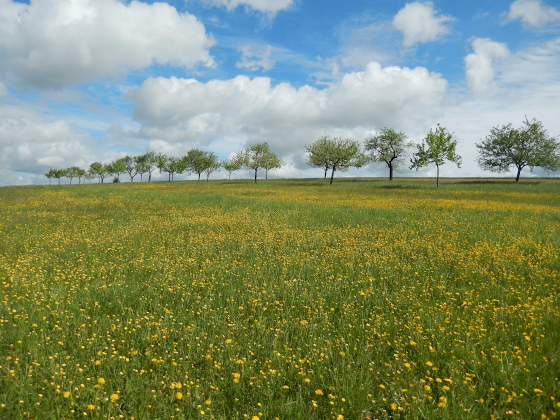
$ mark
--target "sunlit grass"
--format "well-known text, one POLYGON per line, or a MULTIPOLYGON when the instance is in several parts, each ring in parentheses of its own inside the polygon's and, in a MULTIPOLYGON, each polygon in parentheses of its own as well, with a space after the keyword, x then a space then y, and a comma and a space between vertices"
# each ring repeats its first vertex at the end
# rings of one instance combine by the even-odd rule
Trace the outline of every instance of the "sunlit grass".
POLYGON ((444 181, 438 190, 426 181, 339 180, 329 188, 321 179, 259 182, 183 182, 0 188, 0 419, 116 418, 133 419, 343 419, 510 419, 555 418, 560 410, 560 278, 560 182, 490 183, 444 181))

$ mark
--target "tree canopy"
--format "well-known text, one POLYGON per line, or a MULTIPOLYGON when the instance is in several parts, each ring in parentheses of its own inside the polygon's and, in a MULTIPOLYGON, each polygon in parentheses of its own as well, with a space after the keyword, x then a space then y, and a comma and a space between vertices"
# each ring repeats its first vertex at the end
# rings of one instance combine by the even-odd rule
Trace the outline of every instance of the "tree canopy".
POLYGON ((411 147, 413 143, 407 142, 407 136, 402 132, 398 132, 391 128, 383 127, 377 135, 365 140, 365 147, 366 151, 369 151, 369 156, 373 162, 382 162, 386 164, 389 170, 389 179, 393 181, 393 174, 395 169, 404 162, 404 154, 407 148, 411 147))
POLYGON ((519 181, 522 169, 528 166, 532 169, 538 166, 549 172, 560 169, 560 142, 555 138, 548 135, 541 122, 534 119, 530 121, 526 118, 523 127, 516 129, 510 124, 504 126, 492 128, 489 135, 480 143, 476 144, 479 154, 477 161, 482 169, 494 172, 507 172, 513 165, 517 170, 516 181, 519 181))
POLYGON ((446 129, 438 124, 435 130, 430 129, 430 131, 422 143, 417 145, 417 151, 412 156, 410 169, 418 169, 433 163, 437 166, 436 186, 439 186, 439 179, 440 167, 447 161, 455 162, 459 168, 461 164, 461 157, 455 152, 457 143, 453 138, 453 134, 446 132, 446 129))

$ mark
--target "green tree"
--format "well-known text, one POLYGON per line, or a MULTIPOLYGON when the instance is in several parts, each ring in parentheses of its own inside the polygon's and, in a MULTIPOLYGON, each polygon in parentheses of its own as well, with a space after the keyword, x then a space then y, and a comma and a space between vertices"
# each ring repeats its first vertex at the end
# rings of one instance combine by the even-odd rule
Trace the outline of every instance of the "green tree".
POLYGON ((116 180, 117 182, 121 181, 119 179, 121 174, 126 172, 127 168, 125 163, 122 158, 114 161, 107 165, 108 173, 116 176, 116 180))
POLYGON ((269 146, 267 142, 261 142, 253 145, 243 150, 240 154, 240 161, 243 166, 254 171, 254 178, 255 184, 257 181, 257 176, 258 170, 265 167, 268 156, 271 154, 269 146))
POLYGON ((263 160, 263 169, 265 169, 265 179, 268 179, 268 171, 272 169, 277 169, 281 168, 284 164, 284 163, 281 158, 280 158, 275 154, 270 152, 266 155, 265 156, 263 160))
POLYGON ((320 138, 315 142, 310 145, 305 146, 308 155, 306 162, 311 166, 325 168, 325 178, 328 170, 331 170, 330 184, 334 183, 333 182, 335 171, 345 171, 352 167, 360 167, 367 163, 368 159, 361 151, 359 142, 353 139, 331 138, 326 135, 320 138))
POLYGON ((380 131, 376 136, 366 139, 365 144, 366 151, 369 151, 369 156, 373 162, 381 162, 386 164, 389 170, 389 180, 393 180, 393 176, 394 170, 404 162, 403 156, 408 148, 412 146, 412 142, 407 142, 407 136, 402 132, 397 132, 393 129, 384 127, 380 131))
POLYGON ((72 167, 66 169, 65 172, 64 176, 70 180, 70 184, 72 184, 72 179, 80 176, 80 168, 76 166, 72 166, 72 167))
POLYGON ((49 171, 44 174, 48 179, 49 181, 49 185, 51 185, 51 181, 55 176, 55 169, 50 169, 49 171))
POLYGON ((148 182, 151 181, 152 172, 157 168, 156 155, 154 151, 151 151, 143 155, 137 156, 136 155, 135 160, 138 172, 141 176, 141 180, 142 182, 144 172, 149 174, 148 182))
MULTIPOLYGON (((213 152, 205 151, 198 149, 190 149, 187 153, 183 158, 187 171, 198 174, 198 179, 199 181, 202 173, 207 173, 208 170, 210 170, 210 174, 215 171, 219 168, 219 164, 217 156, 213 152)), ((210 176, 207 174, 207 178, 210 176)))
POLYGON ((67 169, 53 169, 52 175, 54 179, 55 178, 58 179, 58 183, 60 186, 60 179, 66 175, 67 169))
POLYGON ((241 160, 238 155, 234 155, 232 156, 231 156, 226 160, 222 162, 222 167, 227 171, 229 175, 229 179, 231 179, 231 176, 232 172, 239 170, 243 165, 241 160))
POLYGON ((210 152, 208 159, 208 164, 204 172, 206 175, 206 179, 208 183, 209 179, 209 178, 212 173, 218 171, 221 167, 221 165, 219 161, 217 156, 214 153, 210 152))
POLYGON ((541 122, 534 119, 530 121, 526 118, 523 127, 519 129, 513 129, 511 123, 505 126, 492 128, 490 134, 481 143, 476 144, 479 154, 477 161, 482 169, 494 172, 507 172, 513 166, 517 169, 516 182, 519 181, 522 169, 528 166, 532 169, 539 166, 548 172, 560 170, 560 142, 555 138, 548 135, 541 122))
POLYGON ((109 175, 110 172, 108 167, 105 165, 99 162, 95 162, 90 165, 88 172, 93 175, 98 177, 100 183, 103 183, 105 178, 109 175))
POLYGON ((120 159, 124 163, 125 171, 129 174, 131 182, 133 182, 133 178, 137 175, 138 171, 137 163, 135 157, 133 157, 128 155, 120 159))
POLYGON ((418 169, 433 163, 435 164, 437 169, 436 184, 439 188, 439 179, 440 167, 447 161, 455 162, 459 168, 461 164, 461 157, 455 153, 457 142, 453 140, 453 134, 446 132, 446 129, 438 124, 435 130, 430 129, 430 131, 422 143, 417 145, 417 151, 411 159, 411 165, 410 169, 418 169))

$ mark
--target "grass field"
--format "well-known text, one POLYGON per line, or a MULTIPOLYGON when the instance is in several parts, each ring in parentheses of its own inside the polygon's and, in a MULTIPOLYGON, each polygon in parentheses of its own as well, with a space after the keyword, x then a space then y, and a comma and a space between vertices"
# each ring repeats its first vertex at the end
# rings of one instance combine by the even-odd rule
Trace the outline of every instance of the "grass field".
POLYGON ((302 419, 540 419, 560 417, 560 181, 523 181, 443 180, 438 190, 432 180, 336 180, 330 188, 323 180, 230 181, 12 187, 0 188, 0 419, 302 419))

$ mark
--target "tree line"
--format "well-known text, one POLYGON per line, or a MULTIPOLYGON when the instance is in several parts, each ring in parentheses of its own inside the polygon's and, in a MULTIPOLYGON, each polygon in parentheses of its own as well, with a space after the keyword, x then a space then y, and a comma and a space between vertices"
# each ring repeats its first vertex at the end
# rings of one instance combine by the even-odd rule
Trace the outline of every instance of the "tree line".
POLYGON ((57 179, 59 184, 61 178, 65 177, 69 179, 71 184, 74 178, 78 179, 78 184, 82 180, 98 178, 99 182, 103 183, 106 178, 114 176, 113 182, 120 182, 120 176, 127 173, 132 183, 139 174, 141 182, 145 173, 148 177, 148 181, 151 181, 152 174, 156 169, 161 173, 168 173, 168 181, 173 181, 175 174, 197 174, 199 181, 203 173, 208 181, 211 174, 222 168, 228 172, 230 177, 233 172, 243 168, 254 169, 254 178, 257 182, 257 171, 264 168, 267 179, 269 170, 280 168, 284 165, 283 161, 275 154, 271 152, 268 143, 262 142, 251 146, 224 161, 220 162, 217 155, 212 152, 199 149, 191 149, 182 157, 169 156, 151 151, 145 154, 136 156, 126 156, 105 164, 98 162, 92 163, 87 171, 76 166, 64 169, 50 169, 45 175, 51 184, 52 179, 57 179))
MULTIPOLYGON (((393 181, 394 171, 403 164, 408 150, 417 147, 410 160, 410 169, 418 169, 432 164, 436 164, 436 185, 439 186, 440 167, 449 161, 460 167, 462 159, 456 152, 457 142, 446 128, 438 125, 435 129, 431 129, 419 145, 410 142, 405 134, 392 128, 382 128, 377 135, 365 140, 364 147, 355 139, 331 138, 325 134, 316 141, 306 146, 307 164, 324 170, 324 179, 331 170, 330 181, 331 185, 336 171, 345 171, 352 167, 361 167, 371 162, 378 162, 386 165, 389 171, 389 179, 393 181)), ((196 149, 189 150, 183 157, 171 157, 152 151, 140 156, 126 156, 107 164, 93 162, 87 171, 74 166, 62 170, 52 169, 45 174, 49 180, 66 178, 82 180, 98 178, 101 183, 109 176, 114 176, 114 182, 119 182, 120 175, 128 173, 131 183, 138 174, 141 181, 146 173, 150 182, 154 170, 167 173, 169 181, 173 180, 175 174, 197 174, 199 181, 204 173, 208 182, 211 174, 222 168, 228 172, 230 179, 232 173, 242 168, 253 170, 255 183, 259 169, 264 169, 266 179, 269 170, 281 168, 285 163, 271 150, 267 142, 252 145, 222 162, 213 152, 196 149)), ((549 136, 541 122, 534 119, 530 121, 526 118, 521 128, 513 128, 511 124, 492 128, 490 134, 476 146, 479 154, 477 160, 482 169, 494 172, 506 172, 512 167, 517 168, 516 181, 519 181, 522 169, 540 167, 548 172, 560 170, 560 142, 554 137, 549 136)))

